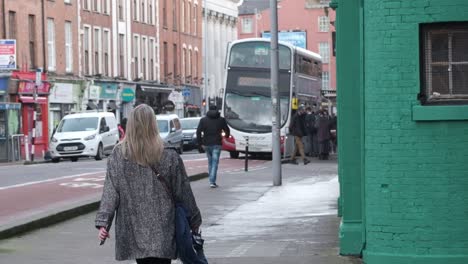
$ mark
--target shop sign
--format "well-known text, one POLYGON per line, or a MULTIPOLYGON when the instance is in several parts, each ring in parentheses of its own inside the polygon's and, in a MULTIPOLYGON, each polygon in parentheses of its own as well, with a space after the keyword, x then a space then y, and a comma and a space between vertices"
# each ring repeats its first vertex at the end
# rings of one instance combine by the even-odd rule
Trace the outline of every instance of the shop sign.
POLYGON ((21 108, 21 104, 19 103, 0 103, 0 110, 11 110, 11 109, 15 110, 19 110, 21 108))
POLYGON ((99 100, 100 91, 101 87, 93 85, 90 85, 88 90, 89 94, 88 95, 88 99, 93 100, 99 100))
POLYGON ((11 39, 7 40, 0 40, 0 70, 16 70, 17 67, 16 62, 16 40, 12 40, 11 39))
POLYGON ((73 84, 63 83, 56 83, 49 97, 49 101, 52 103, 65 103, 72 104, 73 102, 73 84))
POLYGON ((104 99, 115 100, 117 97, 117 88, 118 90, 117 84, 109 83, 101 83, 100 86, 101 88, 100 99, 104 99))
POLYGON ((123 102, 131 102, 135 97, 135 93, 134 89, 126 87, 122 91, 121 97, 123 102))
MULTIPOLYGON (((34 82, 30 82, 20 81, 19 84, 18 89, 18 93, 21 94, 33 94, 36 87, 36 85, 34 82)), ((46 82, 43 82, 41 85, 37 86, 37 94, 49 94, 50 84, 46 82)))

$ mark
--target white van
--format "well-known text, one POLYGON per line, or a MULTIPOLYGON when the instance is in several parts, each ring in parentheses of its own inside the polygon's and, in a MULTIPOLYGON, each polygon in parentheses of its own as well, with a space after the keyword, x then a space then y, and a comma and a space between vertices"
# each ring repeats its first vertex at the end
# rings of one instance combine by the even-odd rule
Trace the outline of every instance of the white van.
POLYGON ((158 125, 160 135, 166 145, 167 146, 175 148, 179 154, 183 154, 183 134, 181 125, 178 116, 174 114, 168 114, 164 115, 156 115, 157 127, 158 125))
POLYGON ((101 160, 104 155, 109 155, 112 151, 114 147, 119 141, 119 134, 117 126, 117 122, 114 114, 106 112, 91 112, 87 113, 70 114, 64 117, 59 124, 51 139, 49 146, 49 150, 51 154, 53 162, 59 162, 61 158, 70 158, 73 162, 77 161, 79 157, 93 157, 97 160, 101 160))

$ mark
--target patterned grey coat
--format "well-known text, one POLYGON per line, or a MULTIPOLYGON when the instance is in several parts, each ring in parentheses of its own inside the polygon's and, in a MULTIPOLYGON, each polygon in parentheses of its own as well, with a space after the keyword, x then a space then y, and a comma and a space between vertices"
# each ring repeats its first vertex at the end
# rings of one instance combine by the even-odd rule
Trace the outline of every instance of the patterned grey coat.
MULTIPOLYGON (((127 260, 150 257, 167 258, 176 259, 175 232, 175 207, 166 190, 151 168, 140 165, 125 158, 122 153, 121 147, 117 146, 108 160, 107 167, 107 173, 102 197, 99 210, 96 217, 95 224, 97 228, 111 224, 113 214, 116 213, 115 222, 116 260, 127 260)), ((176 201, 184 204, 191 216, 191 225, 196 227, 200 226, 202 221, 200 212, 196 204, 185 169, 183 162, 179 155, 173 149, 165 149, 158 165, 154 166, 161 176, 165 179, 174 194, 176 201)))

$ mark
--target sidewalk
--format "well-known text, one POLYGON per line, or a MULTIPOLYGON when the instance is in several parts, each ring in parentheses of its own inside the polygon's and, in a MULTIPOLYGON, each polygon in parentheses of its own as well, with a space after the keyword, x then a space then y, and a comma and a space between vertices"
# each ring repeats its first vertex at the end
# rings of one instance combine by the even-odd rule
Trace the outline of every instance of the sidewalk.
MULTIPOLYGON (((206 240, 205 249, 210 264, 307 264, 356 264, 361 263, 360 259, 342 257, 338 256, 338 231, 340 219, 336 215, 336 202, 338 195, 337 166, 335 161, 314 161, 306 166, 283 164, 283 185, 279 187, 272 187, 271 165, 248 172, 230 172, 219 175, 219 189, 209 189, 207 179, 192 182, 192 187, 203 216, 203 235, 206 240)), ((98 247, 97 234, 93 227, 95 211, 63 223, 36 231, 17 238, 0 241, 0 259, 5 263, 27 263, 34 259, 34 263, 43 264, 119 263, 114 260, 114 236, 102 247, 98 247)), ((134 260, 120 263, 133 264, 134 260)))

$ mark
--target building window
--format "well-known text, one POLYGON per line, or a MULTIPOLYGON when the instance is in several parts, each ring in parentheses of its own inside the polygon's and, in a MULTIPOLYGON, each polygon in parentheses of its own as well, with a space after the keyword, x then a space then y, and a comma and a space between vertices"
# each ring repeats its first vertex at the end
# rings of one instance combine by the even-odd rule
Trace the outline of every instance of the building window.
POLYGON ((9 11, 9 18, 8 16, 9 25, 8 38, 11 39, 16 39, 17 33, 17 27, 16 12, 12 11, 9 11))
POLYGON ((186 57, 186 48, 183 48, 182 53, 181 65, 182 69, 181 72, 182 78, 186 76, 187 76, 187 72, 186 68, 187 64, 186 59, 187 55, 186 57))
POLYGON ((93 0, 93 11, 98 12, 100 11, 100 0, 93 0))
POLYGON ((322 75, 322 90, 329 90, 329 83, 330 79, 329 72, 323 72, 322 75))
POLYGON ((154 62, 154 58, 155 54, 154 49, 154 39, 150 39, 149 44, 148 51, 149 49, 149 80, 154 80, 154 69, 155 71, 154 62))
POLYGON ((65 56, 66 72, 72 72, 73 70, 73 47, 72 45, 73 41, 72 34, 73 36, 72 29, 72 23, 66 20, 65 25, 65 56))
POLYGON ((141 8, 140 13, 141 13, 140 17, 140 21, 143 23, 144 23, 148 22, 146 20, 146 11, 145 0, 141 0, 141 8))
POLYGON ((119 65, 118 63, 119 71, 119 75, 120 77, 124 77, 125 75, 125 35, 121 34, 119 34, 118 46, 119 50, 119 65))
POLYGON ((187 33, 191 34, 191 22, 192 24, 191 18, 192 20, 191 13, 192 13, 191 10, 192 6, 191 8, 191 4, 189 1, 187 9, 187 33))
POLYGON ((109 14, 109 0, 103 0, 102 3, 102 9, 104 14, 109 14))
POLYGON ((319 45, 319 54, 321 55, 322 59, 322 63, 329 63, 330 52, 329 51, 329 43, 327 42, 320 42, 319 45))
POLYGON ((163 50, 164 70, 164 77, 166 83, 169 76, 168 67, 169 67, 168 62, 168 44, 169 43, 165 42, 163 44, 163 50))
POLYGON ((86 10, 90 10, 90 0, 83 0, 83 9, 86 10))
POLYGON ((83 45, 84 51, 84 69, 85 75, 90 75, 90 28, 85 26, 84 31, 83 45))
POLYGON ((181 32, 185 32, 185 21, 186 23, 185 18, 185 1, 182 1, 181 4, 181 15, 180 17, 181 21, 181 25, 180 23, 181 27, 181 32))
POLYGON ((188 77, 191 78, 192 78, 192 51, 193 50, 189 49, 188 58, 188 77))
POLYGON ((153 25, 154 24, 153 17, 154 10, 153 9, 153 0, 148 0, 150 1, 149 3, 148 14, 149 24, 153 25))
POLYGON ((94 30, 94 44, 93 48, 94 52, 94 74, 100 74, 101 72, 101 60, 100 56, 101 48, 101 38, 100 29, 96 28, 94 30))
POLYGON ((173 68, 174 82, 174 84, 179 77, 180 79, 180 76, 178 76, 178 64, 177 62, 179 57, 177 55, 177 44, 173 44, 173 68))
POLYGON ((147 52, 148 46, 147 39, 146 37, 142 37, 141 49, 142 57, 142 68, 143 80, 147 80, 147 52))
POLYGON ((195 50, 195 62, 194 66, 195 68, 194 77, 198 79, 199 76, 197 75, 199 74, 198 71, 199 67, 198 69, 199 65, 199 54, 198 50, 195 50))
POLYGON ((244 17, 246 18, 242 18, 242 33, 247 34, 253 33, 253 27, 252 18, 250 17, 244 17))
POLYGON ((139 36, 134 36, 133 47, 134 66, 134 72, 133 79, 137 79, 139 76, 139 62, 140 64, 139 57, 139 36))
POLYGON ((54 19, 48 17, 47 22, 47 36, 48 56, 48 70, 51 71, 55 71, 56 69, 56 62, 55 35, 55 26, 54 19))
POLYGON ((110 37, 109 30, 103 30, 103 37, 102 41, 103 45, 103 75, 106 76, 110 76, 110 37))
POLYGON ((173 20, 173 30, 176 31, 178 30, 177 23, 177 0, 173 0, 172 12, 173 20))
POLYGON ((422 84, 420 97, 423 103, 437 103, 448 104, 460 102, 468 103, 468 23, 464 22, 460 23, 453 23, 437 23, 421 25, 421 57, 422 55, 421 76, 422 84))
POLYGON ((138 21, 138 7, 137 0, 133 0, 133 19, 134 21, 138 21))
POLYGON ((167 6, 167 0, 163 0, 163 27, 166 28, 168 27, 167 22, 167 18, 168 16, 167 11, 168 13, 167 6))
POLYGON ((125 16, 124 15, 124 5, 123 1, 125 0, 118 0, 118 8, 119 20, 123 21, 125 16))
POLYGON ((329 18, 326 16, 319 16, 319 32, 329 32, 329 18))
POLYGON ((28 19, 29 47, 29 64, 30 68, 36 68, 36 47, 35 43, 36 37, 35 33, 36 33, 35 19, 35 15, 29 15, 28 19))
POLYGON ((198 33, 198 12, 197 14, 198 10, 198 5, 194 4, 194 12, 193 10, 194 17, 193 22, 194 20, 193 30, 195 37, 198 33))

